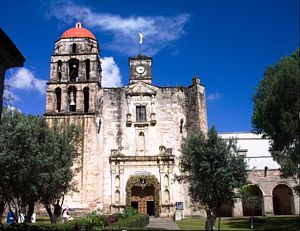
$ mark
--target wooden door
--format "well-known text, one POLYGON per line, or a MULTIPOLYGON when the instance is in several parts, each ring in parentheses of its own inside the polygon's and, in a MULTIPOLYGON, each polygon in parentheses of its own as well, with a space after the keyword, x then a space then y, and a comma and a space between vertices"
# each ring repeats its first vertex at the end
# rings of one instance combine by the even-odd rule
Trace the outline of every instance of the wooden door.
POLYGON ((145 200, 141 199, 138 203, 138 211, 141 213, 146 214, 147 212, 147 202, 145 200))

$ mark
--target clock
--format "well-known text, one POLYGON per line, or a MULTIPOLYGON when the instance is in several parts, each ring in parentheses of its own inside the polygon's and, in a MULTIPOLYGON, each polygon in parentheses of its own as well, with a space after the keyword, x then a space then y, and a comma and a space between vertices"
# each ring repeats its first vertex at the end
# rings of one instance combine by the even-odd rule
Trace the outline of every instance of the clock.
POLYGON ((135 68, 135 69, 138 74, 143 74, 145 71, 145 67, 141 65, 140 65, 135 68))

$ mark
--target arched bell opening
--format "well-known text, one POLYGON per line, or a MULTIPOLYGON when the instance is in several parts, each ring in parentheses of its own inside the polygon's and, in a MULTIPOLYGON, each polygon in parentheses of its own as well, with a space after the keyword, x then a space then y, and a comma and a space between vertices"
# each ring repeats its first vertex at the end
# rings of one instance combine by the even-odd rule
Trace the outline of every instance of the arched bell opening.
POLYGON ((61 111, 61 88, 57 88, 55 89, 56 103, 56 111, 59 112, 61 111))
POLYGON ((57 79, 60 83, 62 76, 62 62, 60 59, 57 63, 57 79))
POLYGON ((68 88, 68 98, 69 108, 69 112, 75 112, 76 110, 76 100, 77 102, 76 96, 77 90, 75 86, 72 86, 68 88))
POLYGON ((89 110, 89 89, 88 87, 84 87, 83 89, 84 101, 84 111, 86 114, 89 110))
POLYGON ((68 61, 69 65, 69 81, 72 82, 77 82, 79 78, 79 61, 77 59, 73 58, 68 61))

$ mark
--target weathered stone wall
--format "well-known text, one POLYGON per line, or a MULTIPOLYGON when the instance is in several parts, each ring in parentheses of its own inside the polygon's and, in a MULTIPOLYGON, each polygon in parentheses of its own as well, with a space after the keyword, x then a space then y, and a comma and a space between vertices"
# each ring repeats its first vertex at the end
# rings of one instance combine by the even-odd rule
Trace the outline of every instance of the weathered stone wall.
POLYGON ((104 164, 103 168, 104 174, 104 193, 103 197, 104 205, 104 209, 109 210, 111 203, 116 207, 121 208, 125 206, 125 200, 126 196, 125 191, 126 183, 131 175, 137 172, 146 171, 156 176, 160 183, 162 188, 161 193, 162 215, 167 216, 174 211, 174 202, 179 201, 186 202, 184 206, 188 206, 189 202, 187 198, 187 193, 181 185, 172 181, 175 172, 179 175, 178 168, 181 145, 183 137, 186 137, 188 131, 186 124, 191 124, 195 127, 189 126, 190 132, 200 128, 207 131, 206 122, 206 113, 205 109, 200 106, 206 103, 201 101, 201 97, 204 93, 204 88, 198 84, 187 88, 156 88, 156 95, 126 95, 126 87, 122 88, 106 88, 101 90, 99 102, 102 102, 100 115, 102 123, 101 128, 101 133, 103 133, 103 142, 101 152, 103 155, 104 164), (157 156, 166 150, 176 158, 171 163, 151 161, 146 161, 124 162, 116 165, 109 162, 109 157, 118 152, 126 156, 157 156), (143 122, 136 122, 136 115, 135 111, 136 105, 145 105, 147 113, 147 120, 143 122), (144 148, 140 151, 139 133, 144 133, 144 148), (120 193, 120 201, 117 206, 114 202, 114 195, 118 189, 120 193), (120 181, 120 185, 115 187, 114 180, 117 177, 120 181), (128 126, 128 121, 127 114, 131 114, 131 124, 128 126), (180 134, 180 121, 184 120, 182 132, 180 134), (192 107, 195 104, 199 106, 192 107))

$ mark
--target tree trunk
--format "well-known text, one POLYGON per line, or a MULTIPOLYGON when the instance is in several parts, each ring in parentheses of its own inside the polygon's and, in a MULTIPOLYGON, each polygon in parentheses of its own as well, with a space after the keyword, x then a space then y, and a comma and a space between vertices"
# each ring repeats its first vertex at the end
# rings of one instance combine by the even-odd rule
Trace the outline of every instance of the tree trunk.
POLYGON ((218 225, 218 231, 220 231, 220 227, 221 217, 219 214, 218 225))
POLYGON ((53 216, 52 210, 51 209, 51 205, 44 205, 49 216, 51 223, 51 224, 55 224, 56 221, 55 220, 53 216))
POLYGON ((34 203, 30 203, 29 206, 26 217, 25 218, 25 223, 31 223, 31 218, 34 212, 34 203))
POLYGON ((254 210, 252 209, 251 223, 251 229, 255 228, 254 227, 254 218, 253 220, 254 216, 254 210))
POLYGON ((4 212, 5 206, 6 203, 4 201, 0 201, 0 223, 2 223, 2 217, 4 212))
POLYGON ((58 223, 56 222, 60 219, 62 212, 62 208, 60 204, 59 205, 59 200, 57 200, 57 202, 54 206, 53 219, 54 223, 58 223))
POLYGON ((215 220, 215 215, 213 211, 214 210, 208 209, 206 209, 207 219, 206 218, 205 229, 207 231, 214 231, 214 225, 216 218, 215 220))

